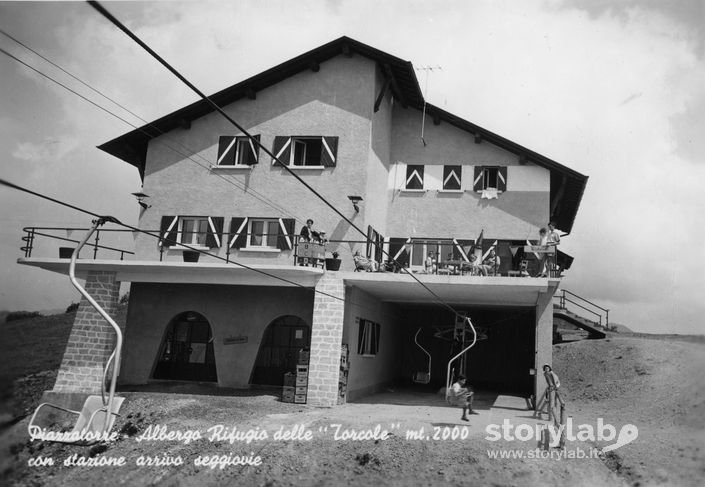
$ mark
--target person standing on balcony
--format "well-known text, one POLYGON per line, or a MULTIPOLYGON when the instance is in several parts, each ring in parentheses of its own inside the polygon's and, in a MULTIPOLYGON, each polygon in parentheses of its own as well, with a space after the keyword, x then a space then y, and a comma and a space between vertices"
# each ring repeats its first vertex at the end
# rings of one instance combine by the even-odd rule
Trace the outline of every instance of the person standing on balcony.
POLYGON ((557 251, 557 247, 560 243, 560 237, 558 233, 555 228, 555 222, 552 221, 548 223, 547 245, 553 246, 553 253, 547 255, 547 269, 550 277, 555 271, 556 265, 557 251))
POLYGON ((426 260, 424 265, 425 267, 425 272, 428 274, 435 274, 436 272, 436 265, 435 256, 434 252, 429 252, 426 260))
POLYGON ((313 240, 316 233, 312 228, 314 221, 311 219, 307 219, 306 226, 302 227, 300 233, 300 240, 306 242, 310 242, 313 240))

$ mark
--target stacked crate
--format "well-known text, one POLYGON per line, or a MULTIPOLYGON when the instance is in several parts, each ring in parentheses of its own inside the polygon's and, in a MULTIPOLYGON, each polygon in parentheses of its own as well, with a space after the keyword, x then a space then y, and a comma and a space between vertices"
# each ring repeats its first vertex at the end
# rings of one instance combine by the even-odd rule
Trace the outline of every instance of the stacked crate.
POLYGON ((293 403, 295 398, 296 380, 296 374, 289 372, 284 374, 284 378, 282 394, 282 402, 293 403))
POLYGON ((349 373, 349 348, 347 344, 343 344, 341 348, 341 355, 339 377, 339 383, 338 404, 345 404, 347 397, 348 371, 349 373))
POLYGON ((296 368, 295 389, 294 402, 298 404, 305 404, 307 399, 308 377, 309 368, 310 352, 308 349, 303 349, 299 351, 298 358, 298 364, 296 368))

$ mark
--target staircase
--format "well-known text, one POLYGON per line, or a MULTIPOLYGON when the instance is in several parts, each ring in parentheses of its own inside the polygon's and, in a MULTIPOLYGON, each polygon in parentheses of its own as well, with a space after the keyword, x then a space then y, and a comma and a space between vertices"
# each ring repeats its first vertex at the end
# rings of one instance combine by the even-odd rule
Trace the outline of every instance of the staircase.
POLYGON ((601 339, 606 337, 605 332, 598 329, 609 330, 609 310, 598 305, 578 295, 567 290, 563 289, 558 292, 554 297, 559 302, 554 304, 554 318, 561 319, 575 326, 588 332, 588 339, 601 339), (598 321, 588 319, 569 309, 568 306, 575 308, 580 308, 583 312, 587 312, 598 318, 598 321), (603 316, 605 320, 603 326, 603 316))

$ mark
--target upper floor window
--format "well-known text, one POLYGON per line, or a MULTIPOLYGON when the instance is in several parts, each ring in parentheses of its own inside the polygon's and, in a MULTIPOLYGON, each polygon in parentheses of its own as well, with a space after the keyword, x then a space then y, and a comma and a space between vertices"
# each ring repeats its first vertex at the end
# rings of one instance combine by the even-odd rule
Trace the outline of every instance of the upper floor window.
POLYGON ((178 243, 197 246, 205 246, 208 226, 208 221, 206 217, 183 217, 179 219, 178 243))
POLYGON ((473 190, 477 192, 488 191, 494 191, 501 192, 506 191, 507 185, 507 167, 501 166, 475 166, 474 173, 473 190))
POLYGON ((447 165, 443 167, 443 190, 451 190, 449 191, 461 190, 462 169, 460 165, 447 165))
POLYGON ((221 136, 219 140, 217 166, 221 167, 226 166, 250 166, 258 163, 259 145, 260 135, 255 135, 256 142, 245 136, 221 136))
POLYGON ((228 248, 269 251, 274 249, 283 250, 293 250, 294 238, 295 220, 283 218, 232 217, 230 225, 230 231, 228 235, 228 248))
POLYGON ((160 236, 160 245, 163 247, 169 247, 176 246, 180 244, 184 245, 201 247, 214 248, 220 247, 223 229, 224 218, 220 217, 186 216, 163 216, 161 221, 160 236))
POLYGON ((247 248, 260 248, 277 249, 277 241, 279 234, 279 220, 259 219, 252 218, 249 221, 248 233, 249 237, 247 241, 247 248))
MULTIPOLYGON (((290 166, 299 167, 335 167, 337 157, 338 137, 320 136, 276 136, 274 142, 273 151, 276 157, 283 163, 290 166)), ((273 164, 276 164, 276 160, 273 160, 273 164)))
POLYGON ((405 189, 410 190, 422 190, 424 187, 424 165, 407 165, 406 172, 405 189))

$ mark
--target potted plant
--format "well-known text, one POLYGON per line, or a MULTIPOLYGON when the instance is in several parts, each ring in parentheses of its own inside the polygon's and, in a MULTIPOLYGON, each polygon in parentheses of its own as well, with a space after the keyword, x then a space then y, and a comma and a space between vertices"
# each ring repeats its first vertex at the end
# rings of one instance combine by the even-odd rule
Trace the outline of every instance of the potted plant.
POLYGON ((338 257, 340 253, 336 252, 332 252, 332 258, 326 258, 325 261, 326 266, 326 270, 337 271, 340 269, 341 261, 338 257))
POLYGON ((200 256, 200 252, 196 251, 188 250, 184 250, 182 256, 183 254, 183 261, 186 262, 198 262, 200 256))

